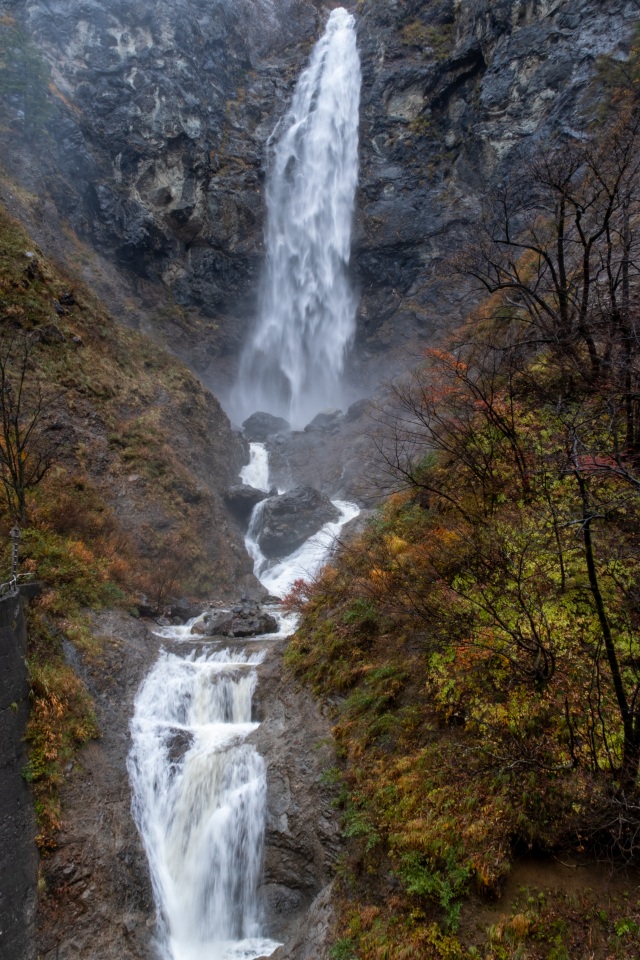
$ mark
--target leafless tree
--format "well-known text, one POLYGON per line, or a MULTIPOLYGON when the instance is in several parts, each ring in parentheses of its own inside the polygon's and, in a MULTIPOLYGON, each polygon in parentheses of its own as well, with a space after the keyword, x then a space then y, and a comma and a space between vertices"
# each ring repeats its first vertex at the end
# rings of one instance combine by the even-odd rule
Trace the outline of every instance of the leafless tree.
POLYGON ((38 485, 59 457, 61 441, 59 434, 50 429, 50 417, 57 407, 61 396, 45 389, 33 373, 34 357, 37 341, 28 335, 21 333, 3 337, 0 341, 0 474, 2 499, 11 519, 19 524, 27 521, 27 493, 38 485))
MULTIPOLYGON (((469 543, 462 567, 469 570, 471 589, 465 593, 465 577, 433 562, 433 581, 447 582, 454 593, 473 604, 508 637, 507 648, 514 649, 514 675, 526 673, 535 684, 546 684, 556 676, 557 637, 539 614, 546 591, 568 592, 595 617, 594 640, 581 644, 581 669, 592 674, 588 708, 595 769, 604 749, 612 775, 625 791, 636 789, 640 764, 640 659, 637 654, 638 607, 635 586, 616 576, 611 552, 619 549, 622 568, 635 569, 637 550, 629 533, 640 514, 637 497, 640 490, 640 108, 622 109, 605 133, 543 152, 530 168, 489 201, 480 237, 456 265, 478 283, 481 304, 440 349, 429 349, 423 365, 394 385, 380 411, 379 454, 390 475, 415 492, 417 502, 455 517, 457 544, 469 543), (558 567, 546 578, 539 572, 535 591, 522 573, 530 545, 525 536, 520 556, 514 536, 502 542, 493 521, 507 501, 541 519, 535 530, 538 549, 558 567), (614 746, 604 713, 619 720, 621 748, 614 746), (574 569, 583 569, 585 581, 572 581, 565 571, 568 556, 574 569), (509 600, 510 621, 501 622, 504 597, 509 600), (553 499, 554 484, 564 484, 562 500, 553 499)), ((414 609, 424 606, 420 585, 408 583, 414 609)), ((567 724, 575 757, 574 720, 567 700, 567 724)))
POLYGON ((558 397, 574 398, 593 391, 606 395, 620 435, 619 452, 627 457, 640 455, 640 160, 640 109, 633 107, 618 118, 614 126, 596 138, 566 144, 542 153, 529 171, 503 186, 486 216, 479 241, 460 259, 459 268, 476 280, 481 291, 490 298, 483 321, 492 320, 489 335, 511 328, 504 350, 516 348, 537 361, 536 372, 542 390, 554 389, 558 397), (544 358, 551 360, 555 378, 552 385, 544 375, 544 358))

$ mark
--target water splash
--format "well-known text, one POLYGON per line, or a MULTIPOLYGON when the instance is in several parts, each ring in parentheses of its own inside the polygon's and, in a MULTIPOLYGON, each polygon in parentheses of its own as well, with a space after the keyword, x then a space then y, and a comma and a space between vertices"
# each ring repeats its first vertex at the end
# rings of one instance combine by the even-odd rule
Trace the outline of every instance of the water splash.
POLYGON ((249 444, 250 452, 250 460, 248 464, 244 466, 240 472, 240 477, 244 484, 251 486, 258 490, 269 491, 269 463, 268 452, 264 444, 255 442, 249 444))
POLYGON ((277 944, 260 936, 260 919, 256 893, 262 865, 266 794, 266 772, 263 758, 243 740, 259 725, 251 721, 252 696, 257 682, 255 667, 263 655, 232 654, 228 651, 182 657, 163 652, 138 693, 131 728, 133 745, 127 762, 134 796, 134 816, 145 845, 159 917, 159 949, 164 960, 229 960, 233 957, 255 957, 272 953, 277 944))
POLYGON ((357 182, 358 112, 361 79, 353 16, 341 7, 331 12, 325 31, 298 82, 291 107, 272 135, 273 157, 267 188, 267 263, 262 292, 262 306, 258 321, 241 357, 239 378, 231 401, 239 420, 258 409, 285 417, 295 428, 305 425, 320 409, 342 405, 342 376, 346 352, 354 336, 356 302, 347 277, 355 192, 357 182))
MULTIPOLYGON (((284 597, 297 579, 311 580, 319 571, 331 554, 341 530, 345 524, 360 514, 360 507, 347 501, 333 500, 333 504, 341 512, 338 520, 325 524, 318 533, 307 540, 295 551, 283 560, 270 560, 263 555, 258 540, 266 500, 260 502, 253 508, 247 533, 245 539, 245 546, 254 563, 254 574, 268 591, 272 595, 284 597)), ((269 488, 268 452, 264 444, 253 442, 250 446, 251 461, 240 474, 244 480, 246 470, 252 476, 259 470, 266 470, 264 477, 265 489, 269 488)))
POLYGON ((333 500, 332 502, 340 512, 339 520, 325 524, 317 534, 307 540, 293 553, 283 560, 271 561, 264 557, 257 541, 257 534, 260 527, 262 502, 254 508, 249 529, 245 539, 245 545, 254 562, 254 574, 270 594, 281 597, 285 596, 297 580, 311 581, 329 558, 342 528, 345 524, 359 515, 360 511, 358 506, 347 501, 333 500))

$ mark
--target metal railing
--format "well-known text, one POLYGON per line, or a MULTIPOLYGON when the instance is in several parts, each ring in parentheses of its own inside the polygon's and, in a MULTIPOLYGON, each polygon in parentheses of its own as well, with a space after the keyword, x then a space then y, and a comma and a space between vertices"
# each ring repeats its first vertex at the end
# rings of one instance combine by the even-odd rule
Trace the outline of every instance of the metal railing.
POLYGON ((17 592, 19 586, 23 583, 27 583, 35 580, 35 573, 23 573, 21 574, 13 575, 10 579, 0 584, 0 599, 6 596, 9 596, 17 592))
POLYGON ((13 576, 10 580, 0 584, 0 599, 13 594, 17 592, 18 588, 18 581, 17 576, 13 576))

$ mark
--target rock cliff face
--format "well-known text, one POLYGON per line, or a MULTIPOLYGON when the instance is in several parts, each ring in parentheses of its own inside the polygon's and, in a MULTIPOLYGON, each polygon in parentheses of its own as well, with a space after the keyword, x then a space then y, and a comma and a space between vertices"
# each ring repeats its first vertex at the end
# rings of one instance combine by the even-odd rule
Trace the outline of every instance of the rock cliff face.
MULTIPOLYGON (((267 658, 259 669, 259 681, 254 700, 255 713, 260 725, 251 738, 259 752, 266 757, 268 778, 264 876, 261 895, 264 899, 266 920, 270 936, 286 944, 276 956, 281 960, 299 957, 296 941, 301 926, 308 935, 308 910, 330 883, 340 848, 340 832, 332 803, 335 791, 327 784, 324 776, 336 762, 330 738, 331 720, 309 691, 303 689, 290 678, 283 679, 282 655, 286 641, 269 642, 267 658)), ((327 905, 322 925, 322 938, 328 948, 332 912, 327 905)))
POLYGON ((593 82, 597 59, 605 54, 623 58, 639 12, 624 0, 603 4, 589 0, 489 0, 388 3, 384 0, 365 0, 358 33, 363 64, 362 149, 358 227, 352 267, 361 291, 356 360, 367 370, 378 355, 378 368, 386 374, 407 364, 397 351, 427 336, 435 323, 459 310, 460 279, 448 280, 439 266, 467 243, 480 217, 482 202, 511 171, 524 169, 541 145, 580 133, 596 112, 600 90, 593 82))
POLYGON ((242 0, 238 3, 186 0, 157 2, 59 3, 19 0, 11 8, 16 23, 2 26, 15 65, 36 72, 33 62, 38 53, 51 68, 51 94, 37 115, 30 90, 17 89, 4 106, 14 134, 5 145, 4 159, 14 176, 40 196, 41 217, 52 216, 45 208, 46 197, 82 240, 111 257, 136 295, 142 289, 144 306, 131 302, 123 308, 129 322, 137 323, 149 308, 150 285, 167 291, 162 317, 154 317, 154 325, 199 368, 206 370, 210 353, 236 349, 251 311, 261 256, 262 232, 262 181, 266 142, 301 59, 299 48, 317 34, 320 16, 309 0, 242 0))
MULTIPOLYGON (((16 0, 0 28, 10 61, 32 73, 31 85, 13 85, 2 110, 13 135, 3 139, 2 158, 16 179, 40 197, 32 211, 35 222, 67 221, 80 238, 116 263, 111 293, 123 284, 130 294, 118 299, 123 319, 149 327, 192 363, 220 395, 233 375, 234 359, 252 318, 262 257, 263 189, 268 137, 287 104, 291 89, 326 15, 309 0, 160 1, 151 7, 140 0, 120 0, 104 4, 16 0), (38 55, 51 66, 50 94, 46 90, 38 55)), ((631 0, 469 0, 362 0, 357 9, 363 80, 361 120, 361 174, 352 274, 361 296, 353 371, 362 392, 371 391, 372 368, 387 374, 407 363, 400 355, 406 344, 428 336, 435 322, 452 311, 453 289, 437 268, 462 243, 478 218, 482 196, 513 168, 525 164, 542 142, 580 130, 593 110, 592 76, 599 55, 624 56, 638 12, 631 0)))

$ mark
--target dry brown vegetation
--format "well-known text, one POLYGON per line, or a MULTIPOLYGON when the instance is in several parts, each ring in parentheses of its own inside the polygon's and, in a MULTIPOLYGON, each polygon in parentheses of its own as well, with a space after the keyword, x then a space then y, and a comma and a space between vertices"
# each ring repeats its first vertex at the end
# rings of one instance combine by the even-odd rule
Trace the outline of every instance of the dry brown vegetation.
POLYGON ((427 351, 421 366, 392 388, 380 412, 379 453, 397 489, 367 529, 310 588, 298 587, 289 599, 302 613, 301 625, 287 652, 288 665, 334 706, 341 767, 333 772, 348 845, 340 876, 340 925, 333 960, 385 960, 398 957, 502 960, 637 957, 640 952, 640 886, 636 870, 640 853, 640 207, 640 111, 634 94, 618 99, 606 136, 545 152, 531 169, 489 202, 481 236, 457 266, 484 290, 480 304, 447 340, 427 351), (503 888, 517 852, 529 850, 578 862, 586 858, 631 867, 628 891, 612 913, 587 896, 574 902, 520 898, 500 923, 475 935, 458 936, 461 909, 470 897, 496 897, 503 888))
POLYGON ((18 513, 23 521, 20 572, 36 575, 44 591, 29 611, 30 667, 33 703, 28 735, 31 757, 27 775, 34 783, 43 850, 54 844, 59 819, 58 794, 64 767, 79 744, 98 733, 89 696, 63 656, 62 638, 70 639, 86 658, 99 656, 99 649, 88 628, 85 610, 111 603, 133 607, 140 593, 159 605, 184 592, 205 594, 219 586, 229 573, 229 559, 221 549, 220 508, 206 476, 218 456, 223 478, 230 458, 211 439, 210 423, 221 415, 215 401, 182 364, 140 334, 117 326, 95 298, 47 262, 15 222, 0 211, 0 352, 5 359, 6 390, 22 389, 22 406, 14 418, 24 434, 39 398, 56 397, 40 406, 36 430, 14 461, 21 467, 43 452, 52 454, 45 471, 22 472, 23 482, 15 509, 9 497, 0 509, 0 534, 5 575, 9 564, 8 532, 18 513), (24 357, 24 364, 14 364, 12 356, 24 357))

